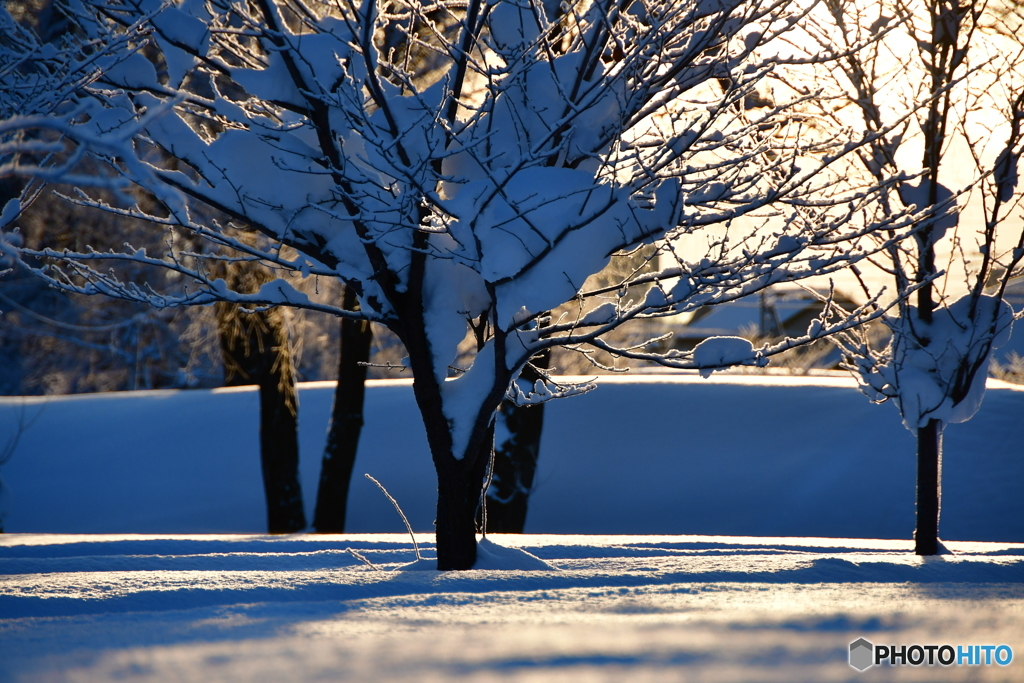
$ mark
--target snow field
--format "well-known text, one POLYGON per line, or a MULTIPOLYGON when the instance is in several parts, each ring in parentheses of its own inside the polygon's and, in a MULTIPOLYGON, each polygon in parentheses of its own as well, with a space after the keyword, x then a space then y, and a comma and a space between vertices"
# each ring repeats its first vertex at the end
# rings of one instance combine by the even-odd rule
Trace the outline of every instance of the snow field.
MULTIPOLYGON (((910 539, 914 523, 914 440, 891 405, 871 405, 847 377, 808 377, 716 374, 713 378, 674 374, 601 378, 596 392, 548 404, 535 491, 531 498, 527 533, 698 534, 910 539)), ((258 396, 253 389, 129 392, 120 394, 0 400, 0 443, 5 443, 20 414, 40 417, 23 436, 18 451, 0 472, 10 490, 6 531, 64 533, 261 533, 265 528, 257 439, 258 396)), ((1024 541, 1024 496, 1019 496, 1019 482, 1024 481, 1024 389, 990 380, 985 404, 975 419, 945 431, 941 537, 955 540, 1024 541)), ((385 496, 361 475, 371 473, 397 499, 417 532, 433 531, 435 475, 408 381, 371 381, 367 391, 366 420, 349 496, 348 529, 351 533, 404 532, 404 526, 385 496)), ((307 514, 311 520, 333 389, 332 383, 304 384, 300 393, 300 469, 307 514)))
MULTIPOLYGON (((443 575, 429 569, 433 536, 417 534, 426 561, 417 561, 407 534, 398 516, 384 496, 359 474, 369 471, 399 500, 417 532, 431 529, 434 476, 407 382, 374 382, 368 392, 366 425, 349 510, 353 534, 264 536, 256 439, 256 393, 247 389, 0 400, 0 442, 5 442, 20 413, 39 416, 1 473, 10 488, 8 530, 0 539, 0 681, 517 681, 1019 681, 1024 660, 1024 502, 1021 498, 1024 391, 993 382, 977 417, 947 430, 942 533, 950 554, 924 559, 912 555, 914 441, 890 406, 872 406, 844 378, 717 375, 705 382, 693 374, 602 379, 596 392, 550 404, 527 535, 490 537, 482 546, 480 569, 443 575), (874 667, 860 674, 847 664, 848 644, 862 636, 878 644, 1007 644, 1016 656, 1008 667, 874 667)), ((306 385, 301 394, 303 484, 311 507, 332 386, 306 385)))
MULTIPOLYGON (((878 642, 992 642, 1024 650, 1024 544, 949 543, 952 554, 926 560, 912 556, 910 542, 775 538, 529 535, 492 537, 498 546, 523 549, 551 565, 551 570, 481 570, 443 574, 405 569, 415 558, 407 535, 381 534, 365 536, 94 536, 8 535, 0 540, 0 679, 7 681, 196 681, 303 681, 307 680, 374 681, 672 681, 1019 680, 1019 666, 877 669, 859 675, 845 663, 848 643, 862 636, 878 642), (371 569, 344 549, 353 548, 373 562, 371 569)), ((430 553, 432 541, 425 535, 418 540, 430 553)))

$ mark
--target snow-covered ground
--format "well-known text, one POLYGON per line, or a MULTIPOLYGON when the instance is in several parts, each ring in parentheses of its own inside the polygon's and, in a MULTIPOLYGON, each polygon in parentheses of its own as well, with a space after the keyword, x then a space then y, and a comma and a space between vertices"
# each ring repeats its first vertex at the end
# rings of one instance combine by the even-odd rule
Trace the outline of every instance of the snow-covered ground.
MULTIPOLYGON (((1024 656, 1024 545, 950 543, 954 554, 923 560, 911 555, 909 542, 676 536, 498 536, 497 544, 522 547, 553 567, 549 570, 475 570, 459 574, 401 569, 415 559, 408 536, 388 535, 340 537, 192 536, 11 536, 0 540, 0 680, 7 681, 600 681, 743 681, 1022 680, 1020 660, 1005 667, 880 667, 859 673, 847 665, 848 644, 860 637, 891 644, 1008 644, 1018 658, 1024 656), (346 550, 353 549, 374 565, 365 565, 346 550)), ((418 540, 430 554, 430 536, 418 540)))
MULTIPOLYGON (((549 405, 538 486, 524 536, 496 536, 483 547, 481 569, 460 573, 421 571, 408 535, 393 534, 402 524, 376 488, 357 477, 350 510, 353 535, 264 537, 255 430, 255 395, 250 391, 172 392, 0 401, 0 446, 19 420, 38 416, 1 472, 10 490, 7 531, 0 539, 0 681, 307 681, 495 681, 741 681, 1024 680, 1024 419, 1024 391, 994 382, 976 419, 947 431, 942 528, 950 554, 921 560, 912 554, 914 443, 890 406, 872 406, 841 378, 644 376, 606 381, 592 394, 549 405), (1008 666, 872 667, 861 674, 847 664, 848 644, 861 636, 877 644, 1009 645, 1015 656, 1008 666)), ((369 391, 367 429, 357 470, 378 477, 403 505, 417 531, 430 530, 433 477, 407 384, 377 383, 369 391)), ((301 394, 303 481, 311 507, 331 388, 311 385, 301 394)), ((432 537, 417 535, 425 556, 432 556, 432 537)))

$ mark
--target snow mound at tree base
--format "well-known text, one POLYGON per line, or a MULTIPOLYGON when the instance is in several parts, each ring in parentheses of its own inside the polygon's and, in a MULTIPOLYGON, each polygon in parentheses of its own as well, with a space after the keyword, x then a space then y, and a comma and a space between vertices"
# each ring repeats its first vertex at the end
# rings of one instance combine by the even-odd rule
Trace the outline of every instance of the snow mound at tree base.
POLYGON ((477 551, 477 560, 473 569, 482 570, 552 571, 556 572, 557 568, 521 548, 509 547, 499 545, 485 537, 479 541, 477 551))
MULTIPOLYGON (((521 548, 500 546, 484 536, 478 540, 477 559, 472 570, 505 571, 557 571, 557 568, 521 548)), ((435 556, 421 556, 415 562, 397 567, 401 571, 424 571, 437 569, 437 561, 435 556)))

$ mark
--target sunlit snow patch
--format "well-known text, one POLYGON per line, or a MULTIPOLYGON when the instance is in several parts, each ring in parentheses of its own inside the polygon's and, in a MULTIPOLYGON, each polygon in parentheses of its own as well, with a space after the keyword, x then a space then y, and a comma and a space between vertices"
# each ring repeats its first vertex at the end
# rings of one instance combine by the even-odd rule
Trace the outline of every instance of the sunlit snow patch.
POLYGON ((477 559, 473 569, 534 571, 545 570, 555 570, 556 568, 530 553, 522 549, 497 545, 485 537, 479 541, 477 549, 477 559))

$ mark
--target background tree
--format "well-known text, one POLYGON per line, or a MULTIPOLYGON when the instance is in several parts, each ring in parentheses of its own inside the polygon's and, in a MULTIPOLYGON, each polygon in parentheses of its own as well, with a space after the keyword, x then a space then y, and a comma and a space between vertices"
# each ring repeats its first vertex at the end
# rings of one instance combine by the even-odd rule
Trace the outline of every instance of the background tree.
MULTIPOLYGON (((332 406, 331 419, 322 460, 313 526, 319 533, 344 533, 349 488, 363 422, 365 387, 373 337, 369 321, 343 318, 340 324, 338 364, 338 378, 332 406)), ((359 312, 358 298, 353 287, 345 287, 342 306, 345 310, 359 312)))
MULTIPOLYGON (((384 324, 403 342, 438 479, 437 542, 439 569, 469 569, 476 558, 475 518, 493 447, 494 413, 506 396, 521 406, 579 393, 591 386, 561 384, 544 375, 529 384, 519 374, 530 359, 552 347, 586 345, 626 357, 707 372, 737 364, 764 365, 772 355, 851 326, 862 317, 834 319, 831 308, 800 337, 757 349, 741 338, 712 339, 686 352, 614 346, 602 337, 625 323, 734 300, 773 284, 832 272, 868 255, 856 239, 885 227, 897 241, 908 222, 896 214, 865 222, 881 184, 874 181, 838 194, 833 164, 863 144, 847 135, 811 131, 788 115, 799 95, 752 115, 738 105, 781 60, 759 55, 795 25, 805 11, 785 3, 573 3, 554 25, 539 2, 431 3, 429 12, 444 11, 457 31, 432 30, 442 65, 437 82, 421 86, 377 44, 378 27, 392 25, 388 4, 190 1, 169 7, 147 0, 112 3, 74 3, 77 20, 88 38, 105 41, 138 18, 151 27, 150 39, 81 96, 82 116, 67 142, 149 191, 165 211, 146 215, 157 227, 184 228, 224 249, 303 276, 340 278, 360 298, 358 312, 298 291, 283 277, 244 293, 212 274, 203 253, 173 251, 162 258, 129 249, 115 253, 31 251, 0 242, 4 253, 55 260, 40 276, 70 291, 105 294, 162 306, 228 301, 254 306, 296 306, 384 324), (587 291, 583 283, 617 252, 657 241, 674 265, 587 291), (270 236, 272 248, 253 248, 189 207, 189 201, 201 202, 270 236), (121 277, 117 264, 163 269, 183 275, 180 288, 159 292, 121 277), (451 370, 460 342, 480 329, 485 341, 464 373, 451 370), (541 316, 570 300, 580 302, 575 316, 561 316, 540 329, 541 316)), ((409 4, 430 28, 427 7, 409 4)))
POLYGON ((893 400, 917 441, 917 518, 914 547, 921 556, 939 553, 938 531, 943 430, 948 423, 969 420, 980 407, 992 352, 1008 338, 1014 314, 1002 296, 1011 278, 1018 274, 1024 246, 1017 175, 1024 139, 1024 54, 1019 7, 953 0, 868 3, 826 0, 822 23, 809 23, 815 53, 835 53, 837 68, 824 74, 814 87, 825 87, 828 116, 847 125, 852 118, 878 134, 857 156, 852 173, 880 180, 897 174, 901 182, 887 190, 877 208, 882 214, 905 210, 917 211, 923 220, 914 240, 885 247, 871 265, 855 272, 867 298, 877 297, 885 281, 878 277, 879 270, 888 275, 889 294, 901 300, 892 314, 882 317, 892 335, 880 340, 858 331, 837 336, 865 393, 875 401, 893 400), (869 49, 856 51, 849 48, 871 36, 880 38, 869 49))
MULTIPOLYGON (((285 308, 259 309, 248 311, 236 304, 217 302, 216 307, 225 371, 225 386, 237 386, 255 384, 259 387, 260 403, 259 431, 261 468, 267 509, 269 533, 289 533, 299 531, 307 527, 298 472, 299 456, 298 433, 298 394, 285 308)), ((224 280, 234 291, 256 292, 260 286, 275 279, 273 273, 257 264, 247 261, 231 261, 225 264, 224 280)))
MULTIPOLYGON (((543 429, 545 403, 518 405, 512 400, 502 402, 495 416, 495 443, 485 499, 485 531, 493 533, 523 533, 528 509, 528 500, 534 486, 543 429)), ((550 364, 551 352, 547 350, 531 358, 520 372, 520 379, 529 386, 542 382, 550 364)))
MULTIPOLYGON (((211 386, 210 349, 190 343, 205 320, 195 309, 156 309, 142 304, 66 294, 52 289, 15 264, 0 284, 0 300, 6 310, 0 324, 0 350, 6 361, 1 390, 6 393, 63 393, 189 386, 197 385, 197 370, 211 386)), ((261 391, 261 459, 271 532, 292 532, 305 527, 297 470, 296 393, 283 309, 247 314, 219 306, 221 335, 228 385, 256 383, 261 391)), ((109 250, 126 242, 158 251, 164 238, 136 218, 100 213, 61 199, 57 193, 19 177, 4 178, 3 206, 31 190, 32 208, 18 219, 20 243, 33 248, 109 250)), ((74 43, 62 10, 50 2, 14 3, 19 23, 5 15, 6 41, 22 52, 9 52, 8 76, 23 88, 42 75, 60 79, 59 73, 35 62, 40 54, 65 55, 74 43)), ((227 266, 229 280, 242 289, 259 279, 259 267, 235 261, 227 266)), ((188 234, 178 234, 179 243, 188 244, 188 234)), ((98 172, 92 182, 103 183, 104 174, 98 172)), ((33 140, 22 134, 21 144, 28 146, 33 140)), ((158 210, 139 197, 146 210, 158 210)), ((109 191, 104 198, 115 199, 109 191)))

